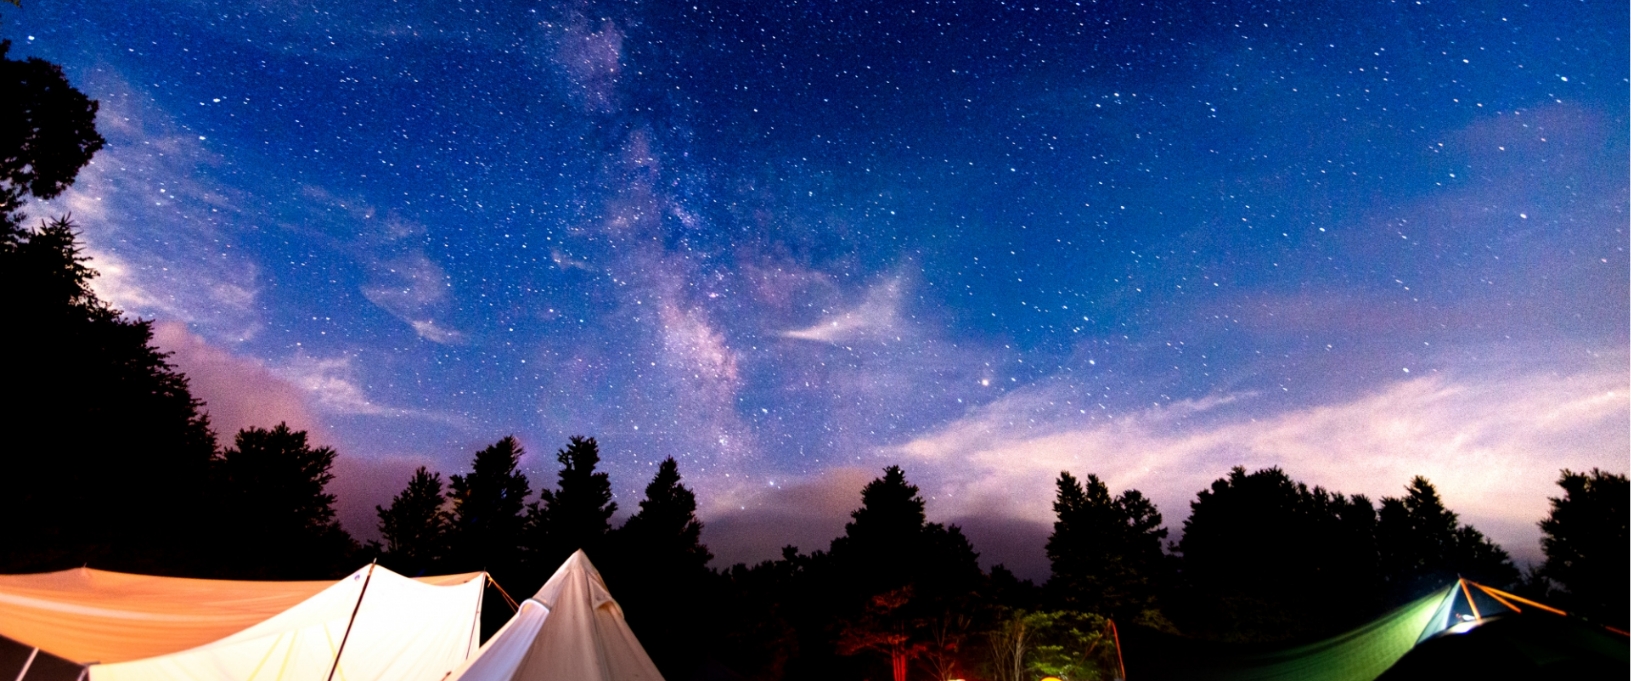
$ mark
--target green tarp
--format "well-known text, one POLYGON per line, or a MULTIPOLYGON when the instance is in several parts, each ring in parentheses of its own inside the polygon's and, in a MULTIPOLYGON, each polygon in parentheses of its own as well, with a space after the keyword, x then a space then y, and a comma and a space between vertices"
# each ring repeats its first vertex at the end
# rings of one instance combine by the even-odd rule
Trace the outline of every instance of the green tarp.
POLYGON ((1214 678, 1224 681, 1373 681, 1412 649, 1429 625, 1436 622, 1454 587, 1450 585, 1354 630, 1329 639, 1284 650, 1242 657, 1234 661, 1233 668, 1214 678))
POLYGON ((1426 629, 1445 620, 1449 614, 1442 608, 1451 594, 1452 584, 1349 632, 1317 642, 1286 649, 1266 650, 1262 647, 1210 643, 1167 636, 1128 632, 1123 641, 1128 677, 1133 681, 1373 681, 1414 647, 1426 629))

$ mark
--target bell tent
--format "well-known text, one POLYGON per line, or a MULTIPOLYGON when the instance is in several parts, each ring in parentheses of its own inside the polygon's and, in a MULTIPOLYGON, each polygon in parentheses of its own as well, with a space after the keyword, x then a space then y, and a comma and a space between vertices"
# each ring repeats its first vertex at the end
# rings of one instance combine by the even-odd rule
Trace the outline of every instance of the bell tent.
POLYGON ((662 681, 662 677, 626 623, 621 609, 582 550, 571 555, 534 596, 523 602, 514 617, 489 640, 449 681, 662 681))

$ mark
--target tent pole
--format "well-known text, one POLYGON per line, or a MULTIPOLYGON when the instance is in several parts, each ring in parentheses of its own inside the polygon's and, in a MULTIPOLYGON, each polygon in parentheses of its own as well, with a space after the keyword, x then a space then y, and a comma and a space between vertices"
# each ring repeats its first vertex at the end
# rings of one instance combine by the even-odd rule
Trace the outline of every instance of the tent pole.
POLYGON ((1462 578, 1458 580, 1461 589, 1475 618, 1475 621, 1481 623, 1482 617, 1474 602, 1469 589, 1466 587, 1466 579, 1462 578))
POLYGON ((327 681, 332 681, 345 646, 369 584, 373 570, 377 563, 377 558, 370 565, 357 601, 340 644, 336 652, 327 681))

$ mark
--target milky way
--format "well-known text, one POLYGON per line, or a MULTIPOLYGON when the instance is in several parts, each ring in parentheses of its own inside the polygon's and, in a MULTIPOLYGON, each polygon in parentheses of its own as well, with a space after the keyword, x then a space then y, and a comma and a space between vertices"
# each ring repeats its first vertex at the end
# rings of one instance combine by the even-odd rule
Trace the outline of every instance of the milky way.
POLYGON ((15 53, 55 60, 102 108, 97 124, 109 142, 68 195, 31 213, 73 211, 101 274, 97 290, 125 311, 158 321, 159 340, 209 403, 218 431, 287 419, 342 452, 337 486, 347 526, 369 537, 371 513, 421 464, 457 473, 475 449, 513 432, 527 445, 534 488, 553 482, 553 452, 575 433, 599 437, 622 506, 632 508, 655 462, 672 455, 699 493, 711 543, 724 561, 769 557, 784 542, 815 549, 837 532, 863 481, 896 462, 923 488, 932 518, 963 523, 985 554, 1037 574, 1053 475, 1066 468, 1150 493, 1176 528, 1193 493, 1234 465, 1283 467, 1296 478, 1343 491, 1392 496, 1418 472, 1437 482, 1450 505, 1526 561, 1538 555, 1536 527, 1560 467, 1627 469, 1628 11, 1624 3, 649 2, 645 3, 385 2, 71 4, 38 0, 0 10, 15 53))

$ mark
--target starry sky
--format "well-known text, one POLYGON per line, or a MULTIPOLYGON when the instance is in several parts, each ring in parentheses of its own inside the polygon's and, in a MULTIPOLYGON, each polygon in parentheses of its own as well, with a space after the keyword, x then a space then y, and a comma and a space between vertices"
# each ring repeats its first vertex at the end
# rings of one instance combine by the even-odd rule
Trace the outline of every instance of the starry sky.
POLYGON ((206 402, 219 432, 286 421, 336 449, 341 518, 359 537, 377 536, 372 516, 419 464, 456 474, 475 450, 511 433, 523 440, 534 488, 553 483, 554 453, 573 433, 596 436, 625 514, 659 461, 672 455, 695 490, 718 562, 772 558, 783 543, 817 549, 838 532, 863 483, 894 462, 923 490, 931 519, 962 524, 987 562, 1043 578, 1053 478, 1063 469, 1153 496, 1176 533, 1194 493, 1235 465, 1283 467, 1295 478, 1344 492, 1396 496, 1416 473, 1434 480, 1449 505, 1524 561, 1539 559, 1538 528, 1559 468, 1628 469, 1628 9, 1622 1, 1235 2, 810 0, 621 2, 374 1, 69 3, 35 0, 0 10, 14 55, 52 59, 101 106, 97 125, 109 143, 63 198, 30 208, 34 218, 69 211, 80 223, 105 299, 156 324, 157 338, 206 402))

